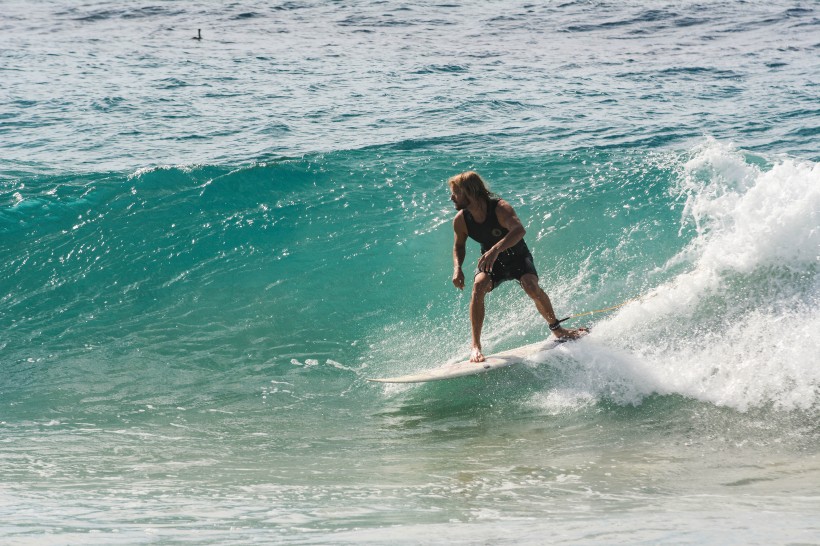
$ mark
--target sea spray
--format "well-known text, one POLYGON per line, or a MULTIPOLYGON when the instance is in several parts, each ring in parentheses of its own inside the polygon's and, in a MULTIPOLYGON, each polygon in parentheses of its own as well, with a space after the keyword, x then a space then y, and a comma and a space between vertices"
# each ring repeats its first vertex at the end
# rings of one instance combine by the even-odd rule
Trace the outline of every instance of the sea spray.
MULTIPOLYGON (((741 410, 768 405, 784 410, 817 410, 820 385, 820 343, 812 333, 820 324, 820 281, 818 277, 820 170, 816 164, 783 160, 762 167, 746 161, 740 152, 711 140, 695 151, 686 164, 678 187, 688 197, 682 224, 692 221, 698 226, 696 238, 666 264, 673 270, 685 263, 688 270, 671 278, 596 327, 596 337, 628 349, 619 368, 639 366, 633 382, 640 393, 675 393, 741 410)), ((579 356, 591 370, 608 361, 606 355, 579 356)))

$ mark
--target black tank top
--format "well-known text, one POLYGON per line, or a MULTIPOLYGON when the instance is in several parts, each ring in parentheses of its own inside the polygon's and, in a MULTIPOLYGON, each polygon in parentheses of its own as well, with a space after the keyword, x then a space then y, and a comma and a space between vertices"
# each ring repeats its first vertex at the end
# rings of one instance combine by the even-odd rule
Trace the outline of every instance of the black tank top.
MULTIPOLYGON (((476 222, 471 213, 466 209, 464 209, 464 216, 467 227, 469 237, 480 243, 482 254, 486 252, 506 235, 509 231, 499 223, 496 212, 496 208, 500 199, 496 198, 492 198, 488 201, 487 212, 485 221, 481 223, 476 222)), ((515 245, 504 252, 504 254, 513 255, 526 255, 531 253, 523 239, 515 245)))

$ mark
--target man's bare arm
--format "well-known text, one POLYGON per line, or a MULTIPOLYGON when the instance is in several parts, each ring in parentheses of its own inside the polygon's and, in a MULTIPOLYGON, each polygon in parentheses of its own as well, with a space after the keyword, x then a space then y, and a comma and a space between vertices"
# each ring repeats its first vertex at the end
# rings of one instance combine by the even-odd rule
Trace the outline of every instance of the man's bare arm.
POLYGON ((466 255, 466 241, 468 236, 466 224, 462 213, 458 213, 453 223, 454 231, 454 240, 453 255, 454 269, 452 281, 455 287, 459 289, 464 289, 464 275, 462 269, 462 265, 466 255))
POLYGON ((495 246, 501 251, 511 248, 524 238, 526 231, 524 227, 513 208, 509 203, 502 199, 498 203, 496 209, 496 213, 498 220, 502 227, 509 231, 495 246))

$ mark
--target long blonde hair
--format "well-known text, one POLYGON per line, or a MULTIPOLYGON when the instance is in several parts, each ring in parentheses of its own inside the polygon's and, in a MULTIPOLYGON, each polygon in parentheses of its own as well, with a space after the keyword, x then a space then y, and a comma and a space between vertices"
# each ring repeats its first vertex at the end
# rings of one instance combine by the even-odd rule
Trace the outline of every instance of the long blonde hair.
POLYGON ((453 190, 458 189, 474 201, 489 201, 494 195, 489 189, 486 183, 476 171, 467 171, 451 177, 448 181, 448 186, 453 190))

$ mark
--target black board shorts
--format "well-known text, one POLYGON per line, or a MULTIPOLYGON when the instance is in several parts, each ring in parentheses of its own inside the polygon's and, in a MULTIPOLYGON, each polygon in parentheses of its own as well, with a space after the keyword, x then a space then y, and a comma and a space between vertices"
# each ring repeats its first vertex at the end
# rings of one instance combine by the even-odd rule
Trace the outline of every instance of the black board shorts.
MULTIPOLYGON (((538 274, 534 264, 531 253, 521 254, 505 255, 501 253, 493 265, 493 270, 489 273, 492 281, 492 287, 494 288, 503 282, 509 280, 519 280, 524 275, 529 273, 534 274, 537 278, 538 274)), ((482 271, 476 269, 474 277, 482 271)))

